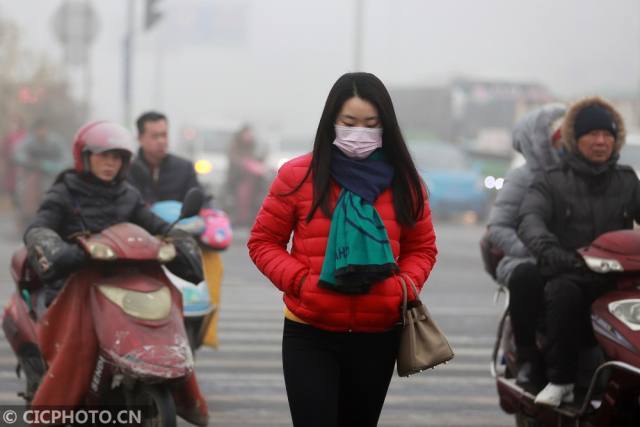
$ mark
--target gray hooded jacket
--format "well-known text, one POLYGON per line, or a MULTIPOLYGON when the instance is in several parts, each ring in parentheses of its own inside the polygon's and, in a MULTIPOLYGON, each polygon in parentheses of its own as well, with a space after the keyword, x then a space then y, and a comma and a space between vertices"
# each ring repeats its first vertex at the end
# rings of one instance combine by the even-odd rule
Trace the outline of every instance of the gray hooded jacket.
POLYGON ((525 246, 518 237, 516 231, 518 224, 518 212, 523 199, 533 181, 535 173, 559 162, 559 156, 553 148, 550 141, 551 124, 565 114, 566 108, 561 104, 547 104, 528 113, 515 126, 513 132, 513 148, 524 156, 526 160, 525 164, 508 172, 503 187, 499 193, 491 210, 488 223, 489 239, 504 251, 505 255, 497 267, 497 282, 503 285, 507 285, 511 274, 516 267, 523 262, 536 262, 525 246))

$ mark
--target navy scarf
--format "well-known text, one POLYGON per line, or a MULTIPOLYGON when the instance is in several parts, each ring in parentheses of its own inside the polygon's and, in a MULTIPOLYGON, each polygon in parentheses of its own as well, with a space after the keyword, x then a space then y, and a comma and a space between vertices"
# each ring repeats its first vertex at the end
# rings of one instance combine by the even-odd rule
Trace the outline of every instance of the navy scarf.
POLYGON ((332 178, 344 188, 356 194, 369 203, 373 204, 379 195, 389 187, 394 175, 394 168, 385 160, 381 149, 378 149, 367 158, 360 160, 350 158, 340 151, 338 148, 334 147, 332 151, 331 169, 330 169, 332 178))

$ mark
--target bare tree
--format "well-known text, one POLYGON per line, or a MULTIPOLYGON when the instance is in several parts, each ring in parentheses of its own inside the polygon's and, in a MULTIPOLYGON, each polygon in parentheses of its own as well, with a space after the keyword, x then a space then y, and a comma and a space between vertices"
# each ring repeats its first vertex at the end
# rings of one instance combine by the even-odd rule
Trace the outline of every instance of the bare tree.
POLYGON ((19 116, 28 124, 41 117, 45 117, 53 130, 69 139, 84 119, 83 115, 84 107, 72 97, 68 83, 61 66, 52 62, 45 53, 32 52, 22 47, 20 41, 20 32, 17 26, 12 22, 0 19, 0 135, 5 135, 10 126, 10 121, 19 116))

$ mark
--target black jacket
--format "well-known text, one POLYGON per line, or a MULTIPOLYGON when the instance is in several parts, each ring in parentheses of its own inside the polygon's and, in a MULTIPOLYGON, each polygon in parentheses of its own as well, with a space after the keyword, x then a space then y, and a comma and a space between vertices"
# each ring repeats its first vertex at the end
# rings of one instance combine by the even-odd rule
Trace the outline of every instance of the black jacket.
POLYGON ((121 222, 131 222, 140 226, 153 234, 160 234, 166 231, 168 224, 146 208, 139 192, 125 181, 111 184, 107 184, 90 175, 80 175, 73 171, 67 171, 62 174, 46 194, 35 218, 28 227, 26 235, 31 228, 42 227, 51 229, 67 241, 71 235, 85 230, 94 233, 121 222))
MULTIPOLYGON (((164 234, 170 226, 150 211, 145 205, 139 192, 125 181, 105 183, 90 175, 80 175, 74 171, 67 171, 60 175, 56 182, 47 193, 34 219, 28 226, 24 236, 31 264, 44 280, 58 279, 79 266, 85 259, 83 252, 75 245, 67 244, 74 234, 85 231, 96 233, 118 223, 129 222, 136 224, 155 235, 164 234), (50 271, 41 264, 43 258, 56 268, 50 271)), ((186 233, 173 229, 170 234, 178 250, 178 257, 166 266, 175 274, 195 283, 202 281, 202 273, 197 243, 186 233)))
POLYGON ((138 154, 131 164, 127 179, 142 195, 144 201, 150 205, 158 201, 173 200, 182 202, 188 190, 195 187, 201 188, 196 176, 193 164, 189 161, 175 155, 169 154, 162 160, 156 177, 153 176, 149 165, 144 158, 142 150, 139 150, 138 154))
POLYGON ((578 154, 569 152, 561 164, 553 167, 538 175, 520 206, 518 234, 522 241, 537 258, 546 250, 554 246, 569 250, 574 250, 589 244, 598 236, 609 231, 633 228, 633 221, 640 221, 640 185, 633 168, 617 164, 617 153, 606 164, 597 166, 589 163, 578 154))

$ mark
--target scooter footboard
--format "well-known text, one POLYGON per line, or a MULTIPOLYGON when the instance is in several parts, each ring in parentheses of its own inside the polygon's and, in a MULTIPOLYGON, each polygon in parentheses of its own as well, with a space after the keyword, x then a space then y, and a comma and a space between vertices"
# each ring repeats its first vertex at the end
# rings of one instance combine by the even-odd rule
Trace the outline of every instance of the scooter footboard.
POLYGON ((589 407, 590 402, 599 380, 601 376, 610 371, 619 371, 624 373, 628 380, 630 375, 635 379, 636 383, 640 383, 640 368, 628 364, 623 362, 615 361, 609 361, 611 362, 606 362, 599 366, 595 373, 594 373, 588 390, 583 402, 583 404, 579 412, 579 416, 586 413, 589 407))

